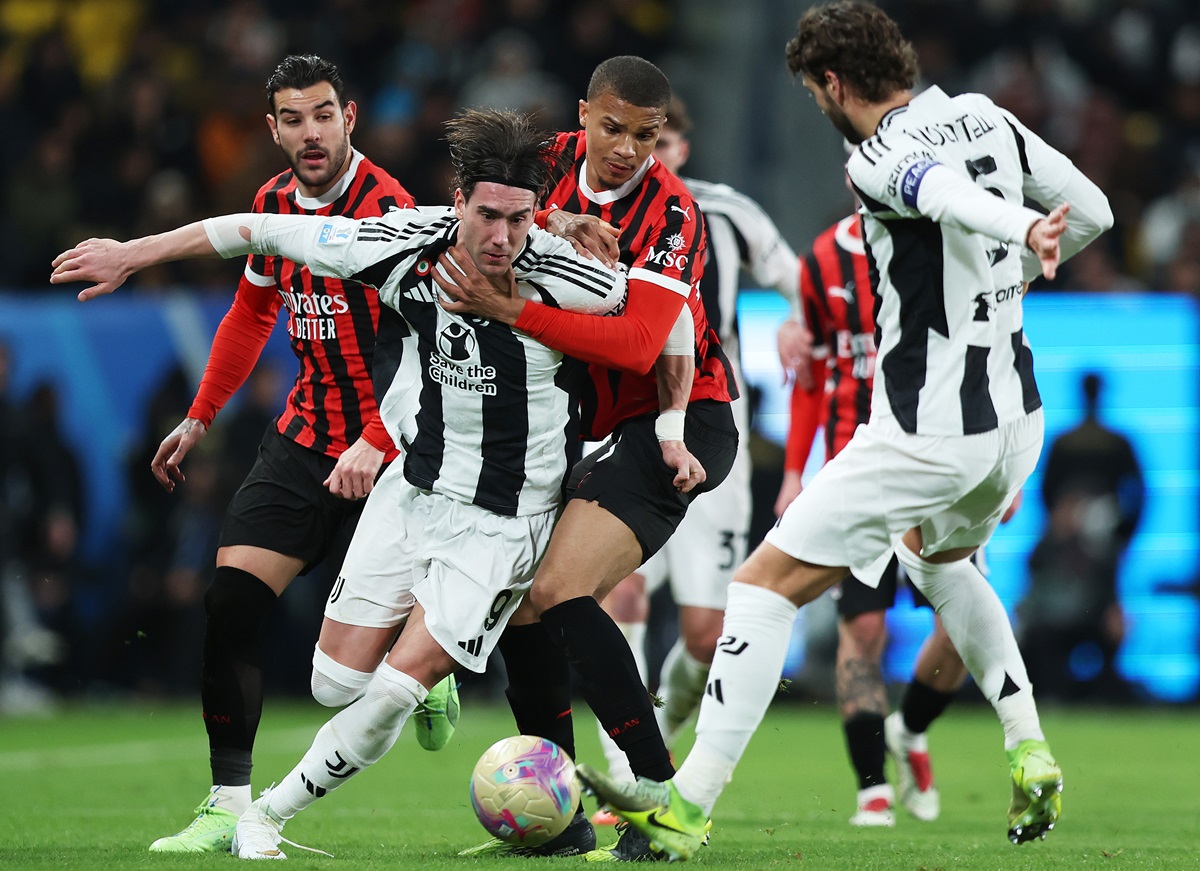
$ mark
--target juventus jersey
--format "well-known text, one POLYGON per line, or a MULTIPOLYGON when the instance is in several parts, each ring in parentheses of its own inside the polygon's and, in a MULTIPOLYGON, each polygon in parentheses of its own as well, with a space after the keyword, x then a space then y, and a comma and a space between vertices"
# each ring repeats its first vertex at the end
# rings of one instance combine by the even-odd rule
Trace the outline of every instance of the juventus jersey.
POLYGON ((990 431, 1040 407, 1030 346, 1023 332, 1022 306, 1023 282, 1038 274, 1036 260, 1024 245, 1029 228, 1042 214, 1023 206, 1026 197, 1048 209, 1068 200, 1073 206, 1062 244, 1064 258, 1082 247, 1112 222, 1104 196, 1063 156, 986 97, 973 93, 951 98, 934 86, 883 117, 876 134, 859 145, 846 167, 863 207, 865 239, 876 275, 878 356, 871 413, 892 415, 905 432, 933 435, 959 435, 990 431))
MULTIPOLYGON (((727 185, 683 177, 684 183, 694 196, 705 221, 708 245, 704 271, 700 283, 700 294, 710 327, 716 332, 737 380, 739 394, 744 394, 737 315, 737 302, 741 270, 747 271, 760 286, 776 288, 792 305, 795 315, 799 316, 798 291, 799 268, 797 256, 770 218, 755 201, 727 185)), ((735 403, 734 408, 740 432, 746 432, 748 424, 745 403, 735 403)))
MULTIPOLYGON (((267 249, 307 264, 314 275, 351 278, 376 287, 383 305, 376 352, 376 390, 384 389, 379 412, 393 438, 405 447, 404 474, 410 484, 508 516, 539 513, 557 506, 565 470, 569 397, 556 383, 562 355, 503 323, 447 312, 437 302, 440 291, 430 275, 440 254, 456 242, 459 223, 452 208, 421 208, 390 212, 380 218, 359 221, 338 217, 307 222, 297 231, 292 224, 264 224, 251 241, 256 251, 267 249)), ((534 227, 513 265, 521 296, 555 307, 594 315, 619 309, 626 289, 624 274, 577 255, 569 243, 534 227)))

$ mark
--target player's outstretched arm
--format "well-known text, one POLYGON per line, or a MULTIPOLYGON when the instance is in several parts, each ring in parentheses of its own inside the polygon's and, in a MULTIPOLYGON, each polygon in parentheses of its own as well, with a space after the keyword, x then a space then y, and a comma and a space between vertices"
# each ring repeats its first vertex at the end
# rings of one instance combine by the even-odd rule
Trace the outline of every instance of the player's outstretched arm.
POLYGON ((58 255, 52 262, 53 270, 50 281, 53 285, 77 282, 93 282, 87 287, 78 294, 78 299, 84 301, 116 291, 132 273, 153 265, 181 259, 217 256, 217 251, 208 237, 201 222, 196 222, 168 232, 121 242, 111 239, 89 239, 58 255))

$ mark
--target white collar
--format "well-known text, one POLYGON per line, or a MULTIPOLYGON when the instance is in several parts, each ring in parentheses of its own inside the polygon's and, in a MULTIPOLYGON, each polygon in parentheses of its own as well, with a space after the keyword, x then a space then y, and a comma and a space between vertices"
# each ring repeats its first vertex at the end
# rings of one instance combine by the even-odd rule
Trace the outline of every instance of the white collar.
POLYGON ((353 182, 364 155, 352 148, 350 166, 337 183, 324 193, 316 197, 310 197, 302 195, 297 187, 295 198, 296 203, 300 208, 311 211, 315 211, 334 202, 346 192, 353 182))
POLYGON ((587 183, 586 178, 587 158, 580 164, 578 184, 580 191, 588 200, 599 205, 608 205, 622 199, 639 185, 650 168, 656 162, 652 153, 643 164, 626 183, 615 189, 599 191, 593 191, 587 183))

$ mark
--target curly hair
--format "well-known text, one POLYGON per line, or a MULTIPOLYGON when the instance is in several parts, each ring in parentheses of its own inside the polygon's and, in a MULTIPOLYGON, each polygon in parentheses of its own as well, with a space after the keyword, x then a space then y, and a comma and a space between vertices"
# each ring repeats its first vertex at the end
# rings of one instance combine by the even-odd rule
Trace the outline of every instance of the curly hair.
POLYGON ((266 82, 266 95, 271 108, 271 115, 275 114, 275 97, 278 92, 286 88, 305 89, 321 82, 328 82, 334 90, 339 106, 345 106, 345 86, 337 66, 316 55, 290 55, 280 62, 266 82))
POLYGON ((476 185, 483 180, 532 190, 540 201, 547 190, 558 162, 553 141, 548 133, 538 128, 529 115, 511 111, 484 109, 468 110, 445 122, 452 164, 455 174, 454 183, 468 201, 476 185))
POLYGON ((904 37, 895 22, 874 4, 857 0, 839 0, 835 2, 809 8, 799 20, 796 34, 786 45, 787 65, 793 76, 802 74, 817 82, 823 82, 825 71, 832 71, 862 99, 868 102, 881 102, 897 91, 909 90, 914 86, 918 73, 918 64, 914 47, 904 37))

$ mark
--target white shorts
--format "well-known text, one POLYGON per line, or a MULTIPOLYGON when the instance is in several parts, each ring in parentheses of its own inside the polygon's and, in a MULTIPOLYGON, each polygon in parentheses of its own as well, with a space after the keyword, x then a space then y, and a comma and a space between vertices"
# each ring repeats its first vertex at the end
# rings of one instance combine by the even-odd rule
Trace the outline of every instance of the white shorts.
POLYGON ((715 489, 698 497, 691 503, 681 524, 662 549, 648 560, 638 571, 646 578, 646 591, 651 593, 669 579, 672 597, 677 605, 724 610, 729 586, 734 571, 746 558, 751 518, 750 461, 747 439, 740 441, 733 465, 726 479, 715 489))
POLYGON ((876 587, 896 543, 910 528, 921 527, 924 555, 957 548, 983 545, 990 537, 1007 507, 1036 465, 1045 433, 1041 409, 989 433, 947 437, 913 435, 903 432, 890 416, 859 427, 846 447, 816 474, 764 539, 794 558, 817 565, 848 568, 859 581, 876 587))
POLYGON ((511 518, 410 485, 397 462, 383 475, 368 498, 338 578, 326 606, 325 617, 347 624, 368 627, 396 627, 406 620, 416 600, 424 607, 426 624, 433 638, 465 668, 483 673, 490 654, 520 600, 529 587, 548 544, 557 510, 511 518))

